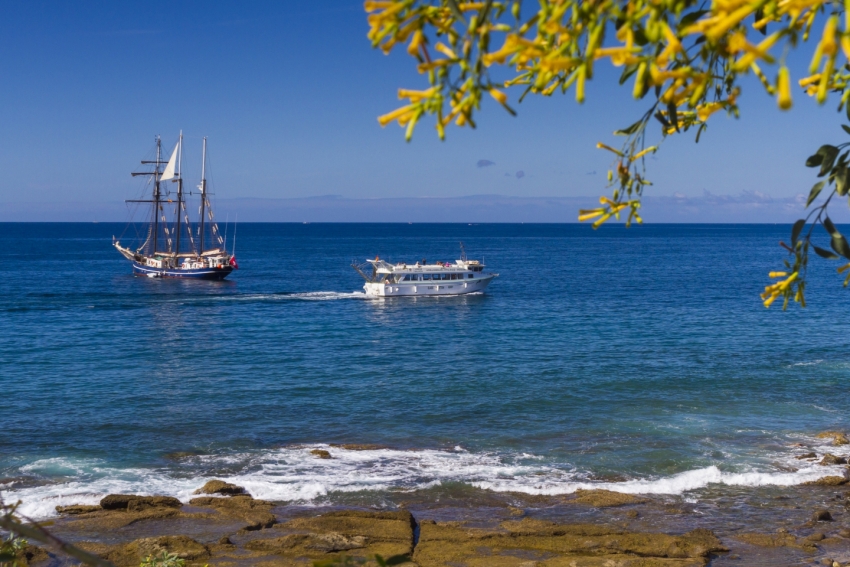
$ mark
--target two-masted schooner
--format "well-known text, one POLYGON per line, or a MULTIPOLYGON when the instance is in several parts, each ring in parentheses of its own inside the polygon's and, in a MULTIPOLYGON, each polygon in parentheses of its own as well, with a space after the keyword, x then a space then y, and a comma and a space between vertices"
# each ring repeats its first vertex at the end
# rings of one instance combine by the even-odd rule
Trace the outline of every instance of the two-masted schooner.
POLYGON ((235 255, 226 251, 226 242, 214 218, 208 195, 206 176, 206 138, 203 139, 203 149, 201 181, 198 187, 200 194, 199 217, 195 224, 190 221, 186 206, 187 202, 183 186, 182 165, 183 137, 182 132, 168 162, 163 161, 160 137, 156 137, 156 160, 142 160, 142 165, 153 166, 153 171, 133 172, 133 176, 147 176, 152 183, 152 199, 127 200, 131 203, 144 203, 152 206, 146 239, 135 250, 121 246, 119 241, 113 239, 115 248, 132 263, 134 275, 151 277, 188 278, 222 280, 238 267, 235 255))

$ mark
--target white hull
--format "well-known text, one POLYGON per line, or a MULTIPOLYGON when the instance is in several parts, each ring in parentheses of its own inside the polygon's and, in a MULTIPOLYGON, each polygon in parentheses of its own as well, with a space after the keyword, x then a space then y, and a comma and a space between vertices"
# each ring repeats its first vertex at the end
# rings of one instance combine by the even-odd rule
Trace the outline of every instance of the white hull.
POLYGON ((453 296, 479 292, 483 292, 495 276, 489 274, 474 279, 462 280, 423 281, 411 282, 405 281, 394 283, 368 282, 363 286, 367 296, 374 297, 419 296, 453 296))

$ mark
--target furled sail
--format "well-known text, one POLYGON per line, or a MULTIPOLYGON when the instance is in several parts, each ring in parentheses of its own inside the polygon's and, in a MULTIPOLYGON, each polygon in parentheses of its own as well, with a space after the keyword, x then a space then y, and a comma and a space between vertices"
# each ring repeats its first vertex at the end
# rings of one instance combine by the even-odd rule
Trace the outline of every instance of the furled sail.
POLYGON ((179 141, 175 146, 174 150, 166 167, 161 177, 161 181, 165 181, 172 180, 175 176, 175 169, 177 161, 179 145, 179 141))

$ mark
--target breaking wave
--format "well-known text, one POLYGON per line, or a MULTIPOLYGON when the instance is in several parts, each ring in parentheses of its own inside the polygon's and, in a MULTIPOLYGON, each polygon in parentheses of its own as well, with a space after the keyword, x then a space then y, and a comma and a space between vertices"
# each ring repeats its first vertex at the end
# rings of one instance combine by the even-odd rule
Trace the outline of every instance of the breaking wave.
POLYGON ((106 494, 121 493, 169 495, 188 502, 194 490, 213 477, 244 486, 255 498, 308 505, 332 502, 335 493, 400 491, 408 492, 430 488, 447 482, 460 483, 487 490, 542 495, 570 494, 579 489, 605 489, 624 493, 679 495, 713 485, 744 486, 791 486, 839 473, 839 468, 796 462, 803 467, 795 472, 782 471, 768 472, 756 471, 730 472, 709 466, 659 478, 640 478, 616 482, 593 481, 587 473, 562 465, 547 464, 542 457, 526 454, 472 453, 458 447, 452 450, 406 450, 384 449, 352 450, 326 445, 307 445, 262 452, 184 457, 171 466, 160 468, 116 468, 101 461, 58 458, 38 460, 17 469, 26 478, 44 480, 18 486, 13 482, 0 486, 9 499, 22 500, 21 513, 35 519, 55 516, 55 506, 74 504, 95 504, 106 494), (328 450, 333 458, 319 459, 309 451, 317 449, 328 450))

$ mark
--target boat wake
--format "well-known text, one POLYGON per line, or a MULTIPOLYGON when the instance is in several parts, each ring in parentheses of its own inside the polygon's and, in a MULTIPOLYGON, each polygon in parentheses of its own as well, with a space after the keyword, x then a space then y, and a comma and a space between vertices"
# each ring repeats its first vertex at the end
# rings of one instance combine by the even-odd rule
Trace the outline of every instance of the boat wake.
POLYGON ((664 477, 637 478, 616 482, 596 482, 591 475, 562 464, 547 463, 542 457, 526 454, 473 453, 458 447, 453 450, 407 450, 385 449, 352 450, 322 444, 289 447, 271 451, 217 455, 199 455, 180 458, 171 466, 160 468, 117 468, 99 460, 43 459, 18 468, 18 477, 0 485, 8 500, 22 500, 21 513, 36 519, 55 516, 55 506, 74 504, 95 504, 108 493, 125 493, 174 496, 184 501, 191 499, 194 491, 208 479, 217 478, 243 486, 256 498, 306 505, 334 504, 346 493, 359 493, 379 499, 380 493, 425 490, 449 483, 459 483, 485 490, 543 495, 570 494, 579 489, 603 489, 634 494, 679 495, 714 485, 747 487, 795 485, 842 473, 840 466, 821 466, 814 463, 796 461, 801 468, 793 472, 774 466, 771 471, 755 470, 724 471, 716 466, 707 466, 664 477), (329 451, 333 458, 321 459, 310 452, 317 449, 329 451))

